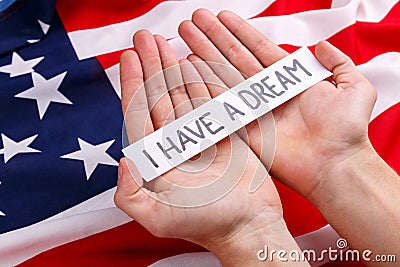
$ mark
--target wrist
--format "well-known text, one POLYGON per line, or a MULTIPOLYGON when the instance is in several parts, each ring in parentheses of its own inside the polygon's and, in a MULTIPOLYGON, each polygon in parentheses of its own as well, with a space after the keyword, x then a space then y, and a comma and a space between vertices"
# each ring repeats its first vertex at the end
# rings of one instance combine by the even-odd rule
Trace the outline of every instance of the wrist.
POLYGON ((368 181, 362 181, 368 177, 363 175, 360 172, 382 160, 373 148, 371 143, 368 141, 355 145, 355 146, 343 151, 340 155, 330 158, 324 162, 317 177, 318 182, 313 191, 307 196, 308 200, 321 210, 321 205, 329 203, 336 202, 341 199, 339 196, 345 194, 345 191, 351 191, 353 187, 360 183, 365 183, 368 181))
POLYGON ((292 251, 302 252, 289 232, 282 217, 273 222, 262 224, 262 216, 244 226, 226 239, 219 240, 205 246, 218 257, 223 266, 254 266, 258 265, 267 266, 290 266, 294 265, 299 266, 309 266, 307 262, 291 262, 288 255, 292 251), (280 259, 277 254, 280 250, 285 251, 286 255, 280 255, 280 259), (270 254, 272 250, 277 251, 271 256, 270 254))
POLYGON ((400 183, 399 177, 384 161, 376 152, 371 144, 346 159, 337 163, 335 167, 325 170, 320 184, 310 199, 326 219, 339 234, 346 239, 350 247, 359 251, 371 250, 376 255, 382 255, 398 251, 398 241, 400 237, 398 230, 400 226, 400 216, 398 210, 399 205, 400 183))

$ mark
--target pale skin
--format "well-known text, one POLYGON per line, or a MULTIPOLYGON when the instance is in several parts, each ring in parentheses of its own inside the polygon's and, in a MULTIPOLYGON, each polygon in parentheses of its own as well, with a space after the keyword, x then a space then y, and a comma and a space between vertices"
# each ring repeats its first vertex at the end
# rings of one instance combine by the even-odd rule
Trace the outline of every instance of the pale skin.
MULTIPOLYGON (((316 47, 316 56, 320 63, 333 73, 333 83, 324 80, 273 111, 276 127, 276 151, 271 170, 272 175, 298 192, 308 199, 318 208, 328 221, 349 243, 352 248, 363 250, 368 249, 377 254, 395 254, 400 258, 400 211, 400 178, 379 156, 373 148, 368 138, 368 124, 373 106, 376 100, 376 91, 366 78, 359 72, 348 57, 327 42, 320 42, 316 47)), ((180 25, 179 33, 195 55, 191 55, 188 59, 193 62, 204 60, 232 65, 246 76, 251 76, 285 56, 288 53, 277 46, 235 14, 225 11, 215 16, 207 10, 201 9, 193 14, 191 21, 185 21, 180 25)), ((268 165, 268 159, 263 159, 262 146, 262 139, 258 125, 254 123, 246 127, 251 141, 247 143, 264 164, 268 165)), ((231 87, 242 81, 243 77, 224 74, 213 66, 213 71, 225 84, 231 87)), ((269 126, 269 120, 258 120, 261 129, 269 126)), ((210 94, 215 98, 222 90, 210 90, 210 94)), ((375 262, 366 262, 369 266, 380 265, 375 262)))
MULTIPOLYGON (((203 246, 213 252, 225 266, 266 265, 257 259, 257 252, 267 244, 272 249, 300 250, 289 232, 283 219, 280 199, 275 187, 265 168, 255 154, 237 135, 233 134, 216 145, 216 155, 210 166, 202 172, 188 173, 175 168, 145 187, 142 179, 135 166, 126 159, 120 160, 118 186, 115 196, 116 205, 155 235, 161 237, 171 237, 185 239, 203 246), (180 198, 181 191, 165 181, 173 182, 182 186, 198 186, 206 184, 216 179, 222 179, 226 175, 239 181, 227 195, 215 202, 195 208, 177 207, 161 203, 180 198), (260 188, 253 194, 248 193, 249 184, 254 177, 266 179, 260 188), (233 156, 233 151, 241 151, 233 156)), ((129 141, 132 143, 175 119, 180 117, 210 99, 209 88, 203 83, 192 83, 185 86, 175 86, 180 83, 179 79, 188 80, 201 80, 200 75, 192 64, 187 60, 178 61, 167 41, 161 36, 154 36, 144 30, 136 33, 133 39, 135 51, 126 51, 121 57, 121 71, 122 105, 129 141), (158 73, 155 79, 148 79, 158 73)), ((270 266, 288 265, 288 263, 273 262, 270 266)), ((309 266, 308 263, 296 263, 296 266, 309 266)), ((183 195, 185 197, 199 197, 183 195)), ((189 203, 191 199, 184 199, 189 203)))
MULTIPOLYGON (((368 123, 376 97, 375 89, 358 71, 349 58, 326 42, 320 42, 316 48, 317 59, 333 73, 333 83, 323 81, 275 110, 273 114, 275 119, 277 140, 275 157, 271 169, 273 176, 294 189, 316 205, 328 221, 349 243, 352 248, 372 250, 376 254, 396 254, 399 259, 400 222, 399 205, 400 183, 399 178, 374 151, 368 139, 368 123)), ((282 210, 276 190, 269 177, 255 194, 248 194, 247 189, 253 176, 268 177, 267 170, 271 161, 263 150, 268 143, 262 137, 260 129, 270 128, 270 118, 265 117, 246 127, 250 138, 244 138, 242 130, 217 144, 217 159, 205 172, 184 176, 177 168, 164 175, 165 179, 183 185, 198 185, 222 175, 228 167, 234 172, 236 165, 231 163, 231 152, 237 150, 242 152, 234 155, 244 156, 248 162, 237 186, 226 196, 218 201, 200 208, 176 208, 161 203, 149 195, 168 200, 175 192, 165 182, 157 181, 149 186, 152 192, 142 187, 143 182, 134 166, 129 168, 125 159, 121 161, 117 192, 115 198, 116 205, 157 236, 182 238, 204 246, 216 254, 225 266, 252 266, 259 263, 255 253, 267 243, 273 249, 299 249, 290 235, 282 218, 282 210), (264 164, 266 168, 260 167, 259 160, 264 164)), ((172 89, 170 76, 184 78, 193 75, 202 75, 211 71, 230 88, 243 80, 242 76, 231 73, 227 76, 215 66, 207 70, 199 70, 197 62, 210 61, 232 65, 247 76, 253 75, 286 55, 285 51, 278 47, 236 15, 225 11, 216 16, 205 10, 197 10, 190 21, 183 22, 178 31, 195 55, 179 62, 164 39, 144 31, 138 32, 134 38, 135 51, 125 52, 121 58, 122 105, 129 138, 133 142, 188 112, 200 104, 192 99, 199 97, 209 99, 223 92, 220 87, 210 87, 200 84, 172 89), (152 75, 180 63, 181 67, 169 74, 166 70, 151 84, 142 85, 152 75), (132 108, 127 108, 132 100, 132 108)), ((270 266, 284 263, 274 262, 270 266)), ((367 262, 372 266, 377 263, 367 262)))

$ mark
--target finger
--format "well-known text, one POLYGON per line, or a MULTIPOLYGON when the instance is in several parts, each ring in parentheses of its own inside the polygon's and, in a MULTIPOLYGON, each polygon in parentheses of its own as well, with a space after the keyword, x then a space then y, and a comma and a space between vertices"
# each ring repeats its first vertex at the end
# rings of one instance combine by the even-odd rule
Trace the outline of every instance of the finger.
POLYGON ((182 116, 193 109, 192 105, 189 98, 184 85, 182 75, 180 69, 179 63, 175 53, 165 38, 159 35, 155 35, 154 38, 157 44, 160 55, 162 66, 164 70, 164 75, 168 90, 174 109, 175 117, 178 118, 182 116))
POLYGON ((124 119, 129 141, 131 143, 142 138, 153 131, 153 126, 150 118, 144 85, 142 69, 138 55, 135 51, 128 50, 121 55, 120 64, 121 94, 121 100, 124 119))
POLYGON ((157 129, 162 127, 175 119, 171 100, 168 93, 164 77, 160 56, 157 45, 151 33, 145 30, 141 30, 135 34, 133 40, 135 49, 139 56, 142 65, 145 83, 145 87, 147 99, 154 128, 157 129))
POLYGON ((225 66, 232 66, 229 62, 214 45, 201 30, 196 27, 191 21, 185 21, 180 24, 178 31, 180 35, 191 50, 195 54, 199 55, 203 60, 207 62, 216 74, 223 80, 226 85, 230 88, 238 84, 243 80, 243 76, 233 68, 222 68, 216 64, 211 63, 219 63, 225 66))
MULTIPOLYGON (((190 55, 188 58, 193 65, 196 69, 205 83, 209 91, 209 94, 214 98, 223 93, 229 89, 219 78, 205 62, 195 55, 190 55)), ((255 129, 254 124, 258 124, 257 120, 247 126, 240 129, 236 132, 245 143, 249 145, 250 143, 246 129, 251 126, 251 129, 255 129)))
POLYGON ((190 61, 185 59, 181 59, 180 63, 182 74, 186 87, 188 93, 192 102, 193 107, 196 108, 203 104, 211 99, 211 97, 206 85, 204 83, 202 78, 190 61))
POLYGON ((206 63, 197 56, 195 55, 190 55, 189 54, 188 59, 192 64, 195 68, 198 73, 201 77, 201 78, 205 83, 209 91, 209 94, 214 98, 220 94, 230 89, 224 84, 224 83, 213 71, 207 63, 206 63))
POLYGON ((329 43, 325 41, 318 43, 315 49, 316 56, 317 58, 323 66, 333 73, 332 78, 336 84, 337 88, 345 89, 356 84, 363 84, 363 86, 372 86, 366 78, 359 71, 354 64, 350 58, 338 49, 329 43))
POLYGON ((121 159, 118 171, 118 176, 117 189, 114 197, 114 201, 117 207, 119 208, 154 234, 159 234, 160 224, 168 224, 168 222, 164 220, 160 223, 159 218, 169 219, 165 212, 165 206, 159 205, 161 204, 150 195, 155 194, 142 187, 143 181, 139 172, 132 162, 127 160, 126 158, 121 159))
POLYGON ((192 18, 193 23, 202 31, 215 46, 230 62, 234 66, 238 69, 247 71, 246 75, 248 76, 253 75, 263 69, 262 65, 259 62, 241 42, 235 37, 232 34, 220 21, 220 20, 209 11, 205 9, 199 9, 194 12, 192 18))
MULTIPOLYGON (((256 58, 261 62, 264 67, 267 67, 284 57, 288 54, 287 52, 275 44, 266 37, 243 19, 237 15, 229 11, 223 11, 216 16, 222 23, 241 43, 245 45, 256 58)), ((247 75, 254 75, 245 71, 245 70, 239 69, 247 75)))

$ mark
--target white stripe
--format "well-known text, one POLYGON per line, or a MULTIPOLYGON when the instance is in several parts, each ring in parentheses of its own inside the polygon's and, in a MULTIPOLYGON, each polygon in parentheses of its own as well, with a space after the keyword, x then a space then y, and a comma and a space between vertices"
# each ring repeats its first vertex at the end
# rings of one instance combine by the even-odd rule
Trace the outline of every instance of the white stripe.
POLYGON ((70 39, 79 59, 83 59, 127 48, 132 47, 132 35, 137 31, 141 29, 147 29, 154 33, 160 34, 167 38, 178 37, 177 29, 180 22, 191 18, 191 14, 198 8, 203 7, 208 9, 215 13, 217 13, 225 9, 229 9, 245 18, 249 18, 254 16, 268 7, 268 6, 276 0, 266 0, 262 1, 256 0, 249 0, 245 3, 241 0, 222 0, 218 1, 212 0, 194 0, 190 1, 171 1, 163 2, 142 16, 128 21, 93 29, 75 31, 68 33, 70 39))
MULTIPOLYGON (((57 220, 73 216, 91 212, 103 210, 116 207, 114 203, 113 198, 116 190, 116 186, 83 202, 53 216, 41 222, 48 222, 57 220)), ((120 223, 127 222, 124 221, 120 223)))
MULTIPOLYGON (((378 97, 371 116, 371 121, 390 107, 400 102, 400 92, 399 88, 400 80, 400 53, 394 52, 389 52, 378 56, 366 63, 358 66, 359 70, 365 75, 374 86, 378 93, 378 97)), ((105 71, 119 97, 120 97, 119 64, 117 64, 105 70, 105 71)), ((190 51, 180 37, 169 41, 169 42, 179 56, 179 58, 185 58, 190 52, 190 51)))
POLYGON ((310 46, 315 44, 319 41, 327 39, 344 29, 352 25, 357 21, 372 22, 378 22, 384 18, 399 0, 384 0, 380 1, 372 0, 355 0, 351 1, 340 1, 340 4, 347 4, 339 7, 339 3, 335 4, 333 9, 329 9, 315 10, 283 16, 269 17, 262 17, 249 20, 249 23, 255 27, 264 34, 276 44, 290 44, 296 46, 310 46))
MULTIPOLYGON (((177 36, 177 29, 180 22, 185 19, 189 19, 193 11, 201 6, 208 8, 216 13, 224 9, 232 10, 244 18, 250 18, 266 8, 274 1, 270 0, 262 1, 247 1, 245 6, 241 0, 222 1, 204 0, 184 1, 186 2, 164 2, 143 16, 129 21, 94 29, 69 32, 69 36, 79 59, 83 59, 127 48, 132 47, 131 38, 134 32, 140 29, 147 29, 154 33, 158 33, 168 38, 173 38, 177 36), (164 17, 168 17, 168 21, 154 23, 164 17)), ((310 46, 333 35, 358 21, 377 22, 384 18, 398 0, 382 0, 378 2, 374 0, 361 0, 343 1, 334 1, 332 9, 315 10, 283 16, 262 17, 249 20, 249 22, 257 28, 277 44, 290 44, 298 46, 310 46)))
POLYGON ((386 53, 376 57, 364 64, 358 66, 359 70, 367 77, 377 90, 378 94, 378 98, 372 113, 371 121, 386 110, 392 106, 400 102, 400 53, 391 52, 393 53, 386 53))
POLYGON ((61 219, 43 222, 24 228, 20 229, 15 232, 9 232, 0 236, 0 265, 5 267, 14 266, 44 251, 88 236, 101 231, 113 228, 121 224, 130 220, 124 213, 116 208, 109 208, 80 214, 76 216, 65 217, 61 219))
POLYGON ((33 225, 0 235, 0 266, 14 266, 42 252, 67 243, 116 227, 133 220, 114 206, 113 197, 116 189, 115 187, 56 215, 33 225))
MULTIPOLYGON (((371 121, 390 107, 400 102, 400 91, 399 87, 400 81, 400 53, 394 52, 389 52, 377 56, 364 64, 358 66, 359 70, 365 75, 374 86, 378 93, 378 98, 373 110, 371 117, 371 121)), ((180 37, 168 41, 177 54, 179 58, 184 58, 191 53, 190 50, 180 37)), ((114 76, 113 79, 119 79, 119 73, 117 77, 114 76)))
MULTIPOLYGON (((327 225, 327 226, 313 232, 295 238, 297 242, 302 250, 307 250, 312 249, 316 252, 317 258, 321 254, 322 250, 328 250, 330 246, 333 249, 337 249, 336 242, 341 237, 335 232, 331 226, 327 225)), ((148 267, 184 267, 188 266, 195 267, 201 267, 205 266, 216 267, 220 267, 222 266, 217 257, 215 257, 212 253, 206 252, 200 253, 188 253, 166 258, 156 262, 148 267)), ((326 256, 324 261, 321 261, 317 263, 309 263, 313 266, 320 266, 328 262, 329 258, 326 256)), ((263 250, 263 247, 258 248, 263 250)))
MULTIPOLYGON (((17 230, 19 234, 15 234, 16 231, 0 235, 0 266, 11 267, 21 263, 43 252, 61 245, 81 239, 89 236, 118 226, 132 220, 121 211, 114 207, 83 213, 73 216, 57 216, 57 219, 47 220, 34 225, 17 230)), ((331 246, 333 249, 336 241, 339 237, 337 233, 328 225, 318 230, 304 235, 296 237, 296 241, 302 249, 315 249, 317 253, 331 246)), ((204 254, 193 263, 214 262, 214 264, 219 264, 211 254, 204 254)), ((179 256, 172 266, 188 266, 185 264, 178 264, 183 261, 179 256)), ((158 262, 154 267, 167 266, 162 260, 160 266, 158 262)), ((197 266, 215 266, 207 264, 208 265, 194 265, 197 266)), ((188 259, 182 259, 185 263, 188 259)), ((191 257, 191 254, 186 254, 191 257)), ((193 262, 193 258, 190 259, 193 262)))
POLYGON ((148 266, 151 267, 184 267, 188 266, 193 267, 205 267, 203 266, 212 267, 222 267, 221 263, 215 255, 209 252, 197 252, 193 253, 187 253, 165 258, 154 263, 148 266))

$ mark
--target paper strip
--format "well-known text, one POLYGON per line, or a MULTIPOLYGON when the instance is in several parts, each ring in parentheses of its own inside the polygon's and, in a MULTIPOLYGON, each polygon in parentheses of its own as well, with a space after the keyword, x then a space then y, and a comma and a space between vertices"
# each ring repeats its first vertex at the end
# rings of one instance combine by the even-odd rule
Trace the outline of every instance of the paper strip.
POLYGON ((289 100, 315 84, 332 75, 315 58, 307 47, 303 47, 234 87, 185 115, 132 144, 122 150, 125 156, 134 162, 144 180, 150 181, 175 167, 216 143, 261 116, 289 100))

